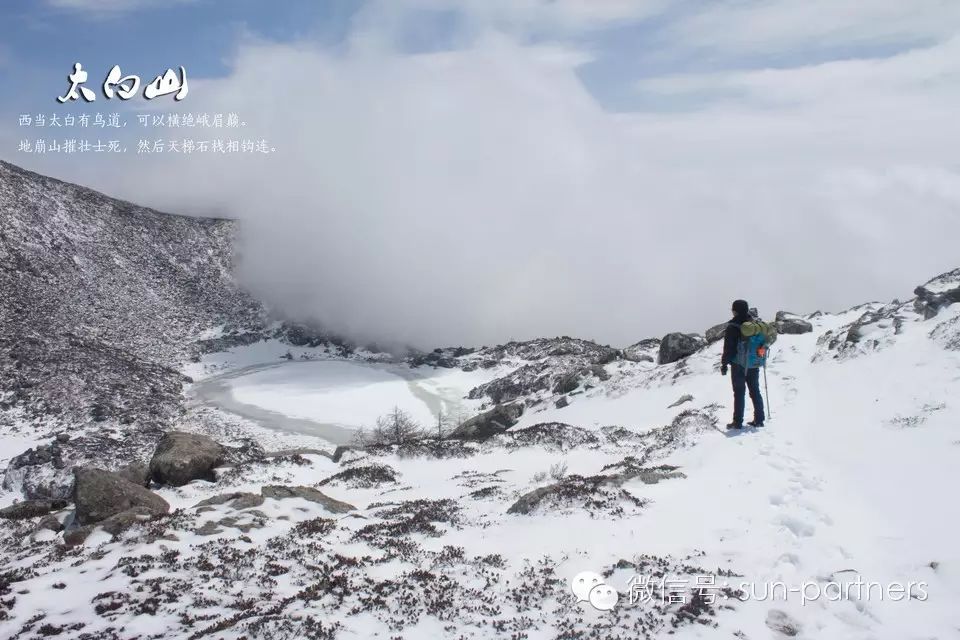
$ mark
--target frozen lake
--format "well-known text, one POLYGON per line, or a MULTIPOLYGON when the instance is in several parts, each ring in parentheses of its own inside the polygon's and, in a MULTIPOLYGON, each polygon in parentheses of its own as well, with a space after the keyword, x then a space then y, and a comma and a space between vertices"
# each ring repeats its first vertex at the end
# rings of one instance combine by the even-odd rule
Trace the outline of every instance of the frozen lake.
POLYGON ((337 360, 316 360, 275 363, 247 367, 198 382, 190 391, 195 401, 214 406, 254 421, 269 428, 317 436, 336 444, 348 444, 358 428, 372 428, 377 418, 398 406, 426 428, 434 423, 439 412, 450 414, 471 403, 462 399, 471 387, 484 381, 489 375, 442 369, 412 369, 406 366, 337 360))

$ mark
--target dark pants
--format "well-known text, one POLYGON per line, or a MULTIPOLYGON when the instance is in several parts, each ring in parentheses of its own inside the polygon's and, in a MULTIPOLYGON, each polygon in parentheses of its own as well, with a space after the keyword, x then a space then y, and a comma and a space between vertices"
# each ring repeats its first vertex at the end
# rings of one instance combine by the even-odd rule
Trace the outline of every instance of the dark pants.
POLYGON ((760 391, 759 376, 760 368, 751 368, 746 370, 738 364, 731 364, 731 377, 734 395, 734 410, 733 423, 742 424, 744 416, 745 402, 745 392, 748 388, 752 403, 754 412, 754 422, 763 422, 765 418, 763 401, 760 391))

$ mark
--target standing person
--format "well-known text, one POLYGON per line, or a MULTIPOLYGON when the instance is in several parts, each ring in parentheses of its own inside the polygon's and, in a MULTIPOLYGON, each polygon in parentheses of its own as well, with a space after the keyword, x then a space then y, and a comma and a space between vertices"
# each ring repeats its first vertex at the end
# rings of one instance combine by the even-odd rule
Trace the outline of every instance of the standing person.
POLYGON ((746 364, 737 361, 738 349, 741 339, 741 325, 751 319, 747 301, 738 299, 733 302, 731 310, 734 316, 725 330, 721 367, 721 375, 727 375, 728 367, 732 367, 731 376, 734 398, 734 410, 733 421, 727 425, 727 429, 742 429, 745 405, 745 392, 748 388, 753 408, 753 420, 746 426, 755 427, 762 427, 765 419, 764 408, 759 383, 759 367, 747 368, 746 364))

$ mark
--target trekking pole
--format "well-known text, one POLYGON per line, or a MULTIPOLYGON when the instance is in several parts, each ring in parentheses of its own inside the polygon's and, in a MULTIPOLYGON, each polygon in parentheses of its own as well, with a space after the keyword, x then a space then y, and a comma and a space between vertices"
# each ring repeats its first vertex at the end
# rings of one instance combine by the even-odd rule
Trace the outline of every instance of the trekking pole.
POLYGON ((767 381, 766 365, 765 362, 763 367, 764 377, 764 395, 766 396, 767 408, 768 417, 772 418, 772 408, 770 403, 769 396, 767 381))

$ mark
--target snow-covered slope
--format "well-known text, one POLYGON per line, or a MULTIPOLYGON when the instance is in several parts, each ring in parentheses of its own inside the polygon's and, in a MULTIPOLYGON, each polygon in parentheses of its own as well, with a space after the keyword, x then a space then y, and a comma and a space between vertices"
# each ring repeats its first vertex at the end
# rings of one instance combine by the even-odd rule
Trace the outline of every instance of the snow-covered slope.
MULTIPOLYGON (((430 638, 434 637, 613 638, 653 637, 954 638, 959 630, 960 557, 954 541, 960 510, 950 491, 960 485, 960 406, 960 354, 951 348, 960 305, 945 305, 931 318, 915 301, 864 305, 841 314, 813 314, 811 334, 781 336, 768 370, 771 418, 765 429, 731 433, 721 429, 730 412, 729 379, 718 374, 719 343, 670 365, 615 359, 566 394, 568 406, 536 400, 509 431, 481 443, 459 442, 346 452, 338 462, 310 450, 254 459, 219 470, 217 481, 156 489, 177 511, 112 536, 98 530, 80 546, 65 549, 53 531, 34 532, 31 520, 8 524, 2 532, 6 563, 3 626, 28 638, 57 632, 68 637, 245 637, 430 638), (584 571, 595 571, 620 597, 610 612, 576 601, 569 582, 584 571), (320 503, 265 490, 269 485, 308 486, 357 509, 336 514, 320 503), (205 498, 234 491, 251 496, 210 506, 193 506, 205 498), (680 591, 675 603, 661 597, 660 582, 680 591)), ((330 452, 324 442, 239 421, 232 438, 252 437, 270 449, 312 446, 330 452)), ((436 387, 450 386, 470 395, 460 368, 436 368, 436 387)), ((380 399, 374 383, 368 397, 348 380, 342 387, 364 411, 380 399)), ((505 359, 490 367, 490 376, 509 377, 527 361, 505 359)), ((214 354, 203 360, 220 372, 228 358, 214 354)), ((217 437, 232 445, 230 432, 217 437)))
POLYGON ((657 364, 661 341, 648 339, 621 350, 563 336, 484 348, 446 348, 400 360, 335 344, 301 329, 268 325, 259 306, 238 290, 229 275, 229 223, 168 217, 0 164, 0 269, 4 458, 23 452, 6 470, 0 522, 0 638, 711 638, 946 639, 960 636, 960 555, 955 544, 960 507, 952 492, 960 483, 960 268, 916 288, 911 299, 804 316, 813 331, 779 337, 767 372, 771 417, 764 429, 729 433, 730 379, 720 376, 717 341, 669 364, 657 364), (126 518, 81 525, 80 502, 120 500, 107 488, 93 496, 69 495, 74 464, 113 468, 150 459, 161 432, 173 428, 205 434, 225 445, 213 471, 178 488, 136 464, 122 469, 143 500, 166 499, 171 513, 122 511, 126 518), (320 427, 361 428, 398 404, 425 423, 438 413, 471 415, 506 405, 523 409, 514 425, 483 441, 453 439, 351 449, 336 448, 320 427), (579 602, 571 586, 579 578, 602 581, 591 602, 579 602), (57 486, 66 501, 22 501, 57 486))

